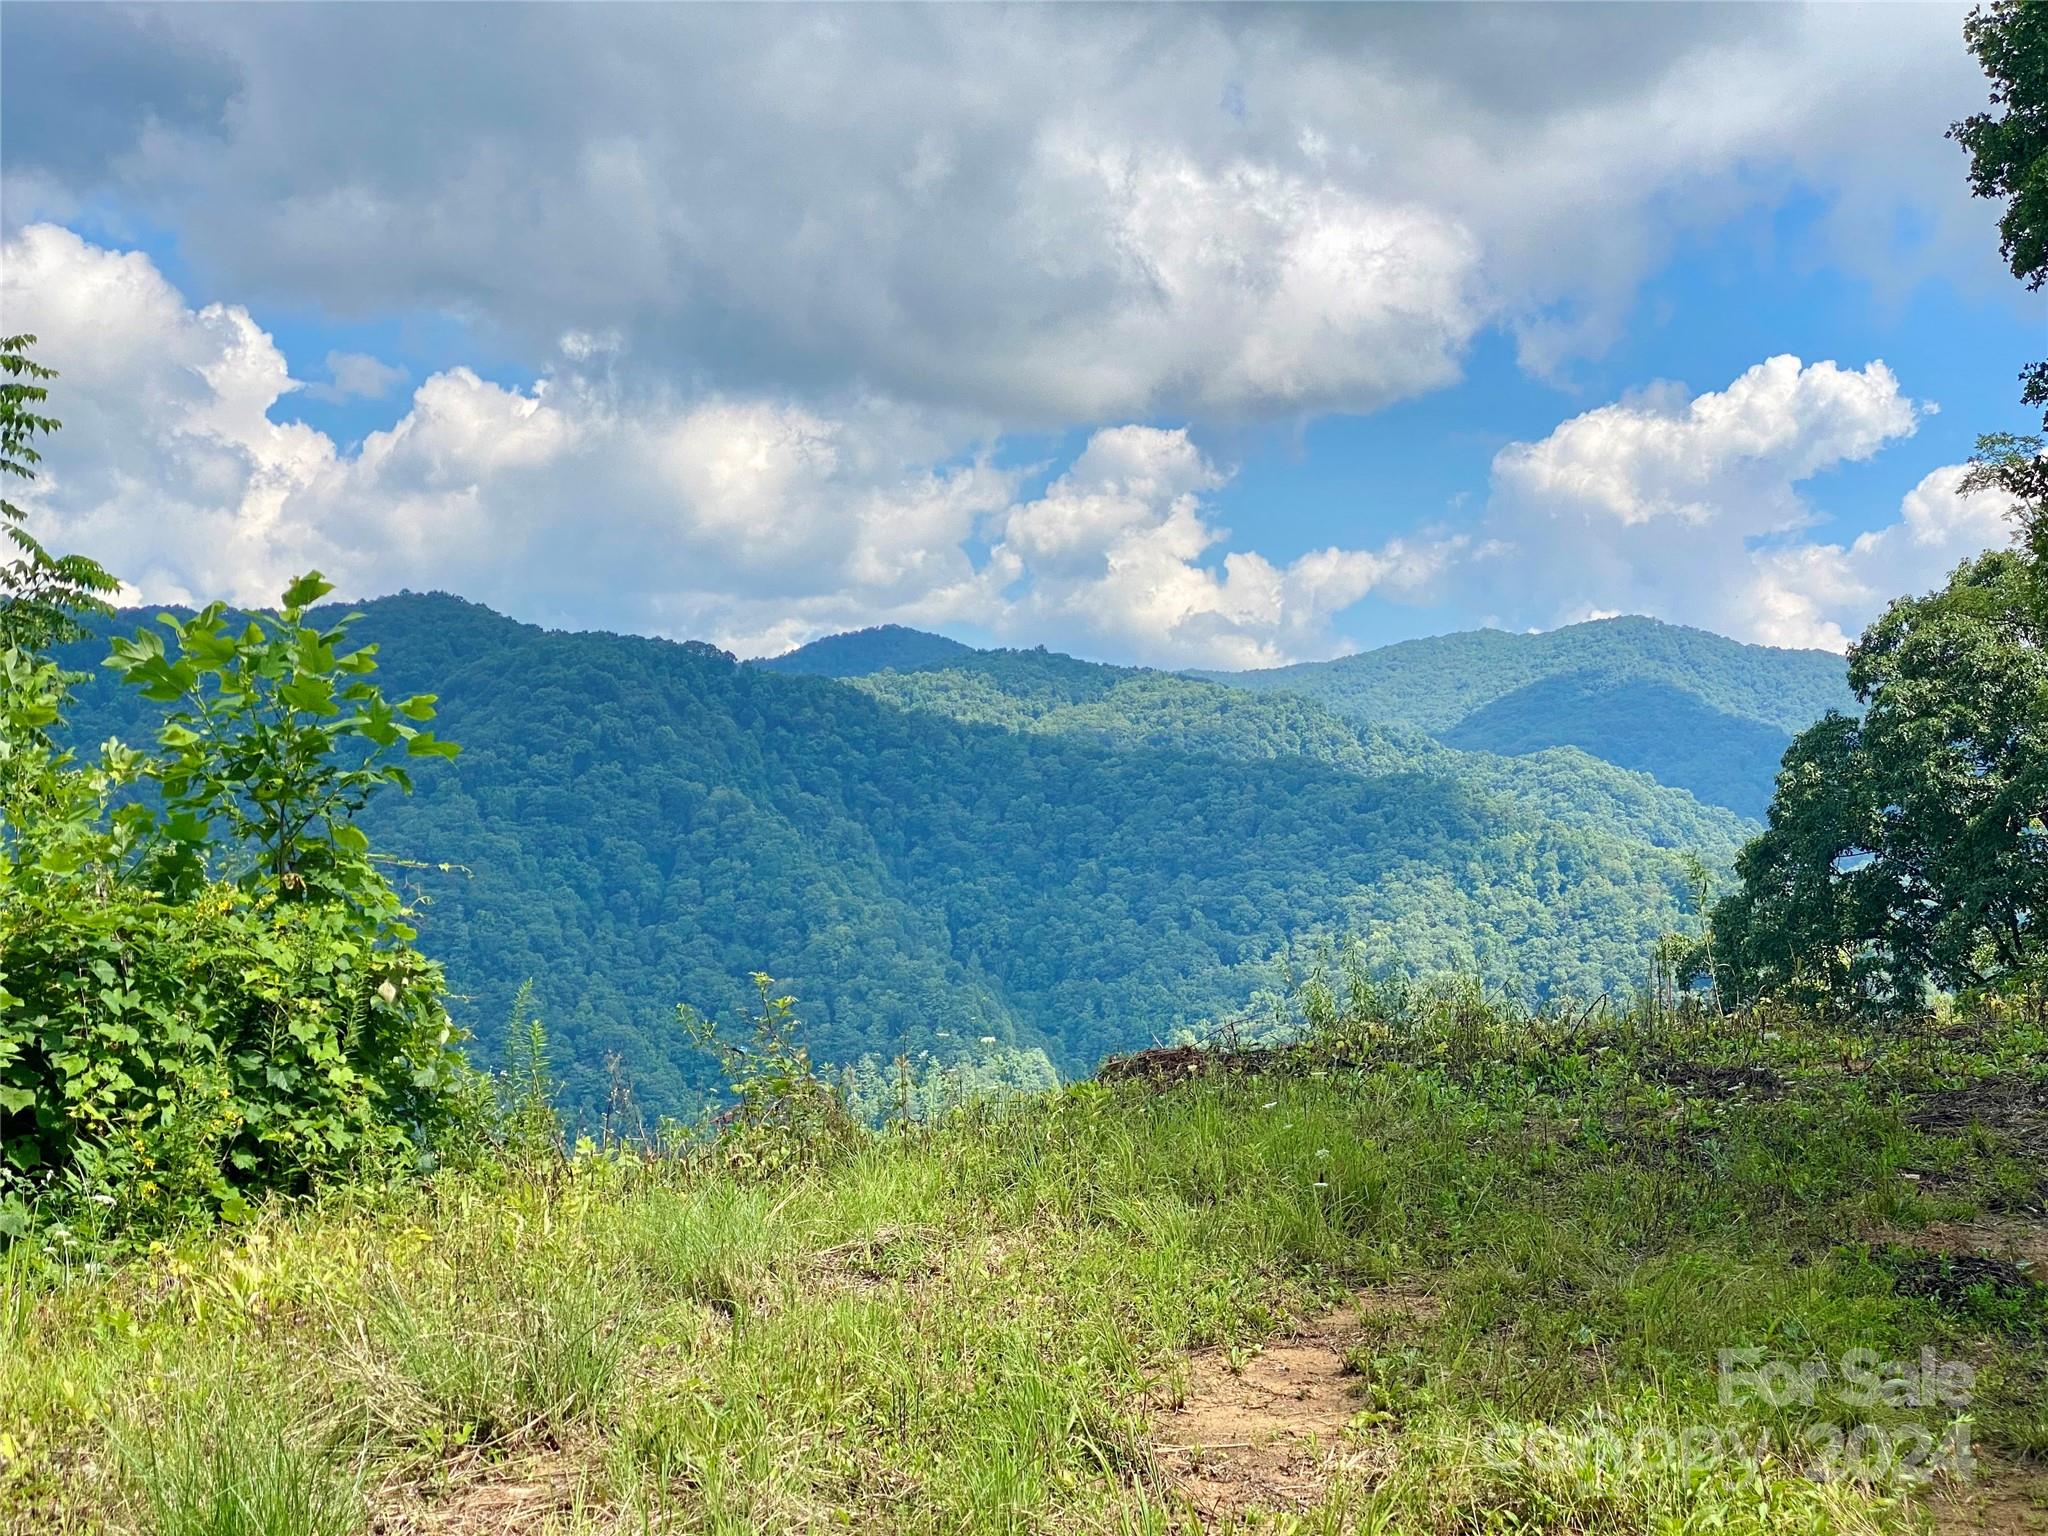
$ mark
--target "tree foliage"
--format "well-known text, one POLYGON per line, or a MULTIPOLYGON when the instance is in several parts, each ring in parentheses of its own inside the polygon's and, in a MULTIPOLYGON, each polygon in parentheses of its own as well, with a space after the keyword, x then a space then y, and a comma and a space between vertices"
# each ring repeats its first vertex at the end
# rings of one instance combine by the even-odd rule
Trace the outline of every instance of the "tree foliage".
POLYGON ((784 654, 754 663, 764 668, 794 675, 851 677, 888 669, 904 670, 949 664, 971 653, 972 647, 946 637, 891 624, 823 637, 784 654))
MULTIPOLYGON (((115 644, 112 669, 133 686, 154 754, 109 737, 90 758, 70 747, 74 689, 87 680, 47 648, 69 638, 79 650, 111 584, 91 562, 47 555, 6 508, 20 558, 4 569, 6 605, 0 612, 0 1237, 20 1233, 36 1200, 106 1219, 160 1223, 245 1208, 247 1191, 304 1188, 324 1176, 414 1161, 463 1109, 468 1078, 445 1005, 442 971, 416 949, 404 906, 374 865, 357 817, 380 789, 410 784, 391 752, 447 756, 454 750, 422 729, 432 698, 388 704, 372 679, 375 649, 345 649, 346 623, 309 627, 304 608, 329 588, 315 573, 293 583, 280 610, 231 629, 219 608, 115 644)), ((6 467, 22 475, 38 460, 29 440, 54 430, 41 383, 24 382, 0 397, 6 467)), ((19 380, 52 377, 9 344, 19 380)))
MULTIPOLYGON (((0 563, 0 647, 15 647, 32 652, 79 633, 75 620, 78 613, 106 613, 105 598, 117 591, 120 583, 96 562, 77 554, 53 555, 26 529, 26 511, 0 496, 0 522, 16 552, 12 558, 0 563)), ((41 456, 34 443, 57 430, 61 422, 41 412, 54 371, 28 355, 37 338, 30 334, 0 337, 0 442, 0 475, 32 481, 41 456)))
POLYGON ((1969 182, 1973 195, 2007 203, 1999 222, 2001 254, 2015 276, 2037 291, 2048 281, 2048 9, 2035 0, 1997 0, 1973 11, 1964 24, 1964 39, 1990 81, 1992 111, 1980 111, 1953 125, 1950 132, 1970 156, 1969 182))
MULTIPOLYGON (((2048 279, 2048 7, 2039 0, 1997 0, 1973 11, 1964 24, 1965 41, 1991 83, 1990 111, 1980 111, 1952 125, 1950 133, 1970 156, 1969 182, 1974 195, 2006 204, 1999 221, 2001 254, 2015 277, 2037 292, 2048 279)), ((2048 360, 2030 364, 2022 373, 2024 403, 2044 409, 2044 424, 2048 424, 2048 360)))
POLYGON ((353 615, 315 627, 305 622, 309 605, 333 589, 316 571, 293 581, 275 615, 256 613, 231 623, 224 605, 215 604, 190 619, 160 615, 173 641, 146 630, 113 642, 107 665, 148 700, 168 707, 156 732, 161 754, 152 771, 161 796, 161 841, 151 871, 157 885, 176 896, 213 877, 251 889, 273 888, 287 899, 324 899, 388 913, 392 893, 370 863, 368 839, 354 820, 382 788, 412 789, 407 769, 390 755, 452 757, 457 749, 419 726, 434 717, 434 695, 419 694, 391 704, 374 681, 376 646, 346 647, 353 615))
MULTIPOLYGON (((1834 715, 1798 738, 1780 776, 1766 832, 1737 861, 1742 885, 1716 909, 1713 926, 1724 970, 1748 994, 1792 993, 1855 1011, 1916 1006, 1929 988, 1966 989, 2039 974, 2048 957, 2048 511, 2048 465, 2041 438, 2001 433, 1983 437, 1963 489, 2009 496, 2022 536, 2019 547, 1966 561, 1937 593, 1896 600, 1850 651, 1850 682, 1867 707, 1860 723, 1834 715)), ((1976 195, 2005 200, 2000 249, 2015 275, 2036 291, 2048 280, 2048 7, 2031 0, 1998 0, 1965 23, 1966 40, 1991 79, 1993 112, 1976 113, 1950 130, 1971 156, 1970 183, 1976 195)), ((2048 405, 2048 364, 2024 374, 2024 402, 2048 405)))
POLYGON ((1967 563, 1934 595, 1896 600, 1851 651, 1851 677, 1868 707, 1861 721, 1834 715, 1799 737, 1782 770, 1768 828, 1737 860, 1742 886, 1714 914, 1724 965, 1745 993, 1788 992, 1854 1009, 1890 1009, 1918 1003, 1926 987, 1971 988, 2038 968, 2048 945, 2038 919, 2048 902, 2048 660, 2038 611, 2038 571, 2021 553, 1994 552, 1967 563))

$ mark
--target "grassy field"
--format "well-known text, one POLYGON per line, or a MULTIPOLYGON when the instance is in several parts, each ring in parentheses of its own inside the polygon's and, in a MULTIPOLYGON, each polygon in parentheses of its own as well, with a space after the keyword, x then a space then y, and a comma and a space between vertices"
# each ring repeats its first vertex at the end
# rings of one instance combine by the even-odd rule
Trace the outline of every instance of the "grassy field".
POLYGON ((1171 1056, 1040 1099, 887 1130, 771 1176, 747 1177, 714 1159, 603 1154, 264 1211, 246 1227, 111 1259, 57 1231, 0 1259, 0 1525, 10 1532, 143 1531, 179 1536, 339 1536, 362 1532, 1617 1532, 2048 1531, 2048 1222, 2048 1054, 2037 1015, 1946 1022, 1883 1042, 1748 1027, 1513 1019, 1448 1000, 1386 1022, 1342 1021, 1319 1050, 1248 1056, 1229 1071, 1171 1056))

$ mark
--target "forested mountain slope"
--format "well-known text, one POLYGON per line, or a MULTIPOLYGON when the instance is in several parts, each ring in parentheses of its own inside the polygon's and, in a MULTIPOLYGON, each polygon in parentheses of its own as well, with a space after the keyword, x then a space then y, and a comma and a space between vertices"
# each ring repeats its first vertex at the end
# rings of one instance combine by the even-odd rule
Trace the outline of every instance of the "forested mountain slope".
POLYGON ((823 637, 782 655, 751 663, 764 669, 796 675, 848 677, 890 668, 903 669, 946 665, 972 652, 973 648, 947 637, 892 624, 823 637))
POLYGON ((1040 651, 977 651, 941 669, 848 678, 849 684, 905 708, 937 712, 962 720, 1088 740, 1115 750, 1160 750, 1214 755, 1245 761, 1300 756, 1363 775, 1421 771, 1469 786, 1519 807, 1517 812, 1668 848, 1691 848, 1709 857, 1732 852, 1745 835, 1740 822, 1727 811, 1571 748, 1535 751, 1511 759, 1491 752, 1452 750, 1419 729, 1347 722, 1314 700, 1283 692, 1261 696, 1177 674, 1094 663, 1040 651))
POLYGON ((1479 630, 1412 640, 1338 659, 1250 672, 1202 674, 1234 685, 1262 690, 1283 689, 1322 699, 1347 716, 1411 724, 1432 731, 1446 730, 1479 708, 1537 681, 1573 673, 1658 681, 1681 687, 1721 713, 1770 723, 1791 734, 1832 708, 1852 708, 1842 658, 1830 652, 1749 645, 1709 632, 1638 616, 1601 619, 1532 634, 1479 630))
POLYGON ((1616 765, 1643 773, 1760 822, 1768 807, 1777 771, 1793 734, 1772 723, 1717 710, 1682 685, 1588 669, 1540 679, 1484 704, 1440 734, 1449 746, 1505 754, 1521 754, 1564 745, 1576 746, 1616 765))
MULTIPOLYGON (((1571 747, 1757 821, 1764 815, 1780 760, 1793 735, 1832 709, 1854 712, 1842 658, 1831 653, 1746 645, 1711 633, 1636 616, 1593 621, 1535 635, 1482 630, 1414 640, 1339 659, 1252 672, 1195 672, 1186 675, 1252 692, 1293 695, 1315 701, 1362 731, 1362 741, 1399 740, 1404 758, 1424 732, 1455 748, 1514 756, 1571 747)), ((954 673, 945 684, 920 685, 919 698, 959 717, 1016 724, 1019 697, 1038 697, 1064 664, 1081 669, 1090 664, 1049 656, 1034 687, 1021 661, 1006 661, 1004 686, 991 684, 978 657, 1044 653, 978 652, 941 636, 887 626, 824 639, 759 665, 851 679, 892 670, 954 673)), ((1084 729, 1091 695, 1075 695, 1053 729, 1084 729)), ((1130 727, 1120 708, 1111 707, 1100 725, 1113 735, 1130 727)), ((1136 689, 1120 688, 1119 704, 1140 701, 1136 689)), ((1194 724, 1176 715, 1166 728, 1179 733, 1194 724)), ((1213 701, 1203 712, 1227 712, 1213 701)))
POLYGON ((1293 692, 1322 702, 1349 720, 1420 727, 1454 746, 1511 754, 1569 745, 1758 819, 1767 804, 1778 763, 1792 735, 1832 709, 1855 710, 1841 658, 1831 653, 1755 646, 1638 616, 1594 621, 1537 634, 1476 631, 1410 641, 1331 661, 1252 672, 1201 674, 1216 681, 1252 690, 1293 692))
MULTIPOLYGON (((439 693, 443 733, 465 748, 456 765, 424 767, 416 796, 378 805, 369 826, 378 846, 402 858, 466 869, 399 871, 424 900, 422 943, 446 964, 484 1058, 493 1058, 514 989, 529 976, 564 1059, 571 1107, 589 1114, 624 1084, 649 1111, 682 1107, 709 1073, 673 1021, 677 1001, 724 1011, 743 1001, 749 971, 769 970, 798 998, 820 1057, 1040 1049, 1064 1070, 1239 1007, 1273 978, 1272 959, 1292 937, 1357 931, 1382 962, 1418 971, 1460 968, 1520 987, 1585 991, 1637 981, 1655 935, 1686 918, 1675 846, 1725 859, 1740 831, 1734 818, 1572 752, 1513 759, 1455 752, 1407 731, 1357 730, 1314 703, 1036 653, 966 653, 959 668, 841 682, 743 665, 707 646, 610 635, 548 633, 447 596, 402 596, 367 604, 360 634, 380 642, 387 691, 439 693)), ((80 691, 77 739, 147 738, 145 707, 103 678, 80 691)))

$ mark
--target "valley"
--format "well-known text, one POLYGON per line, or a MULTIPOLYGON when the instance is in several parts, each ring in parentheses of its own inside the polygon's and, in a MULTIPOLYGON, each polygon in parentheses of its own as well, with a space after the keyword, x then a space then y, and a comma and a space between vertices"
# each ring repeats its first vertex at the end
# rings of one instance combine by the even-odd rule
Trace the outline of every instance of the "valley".
MULTIPOLYGON (((1452 665, 1406 669, 1405 703, 1368 722, 1311 698, 1031 651, 980 651, 909 634, 851 635, 757 666, 700 644, 546 631, 432 594, 369 602, 360 626, 397 692, 433 692, 459 759, 419 769, 416 794, 379 803, 365 821, 417 908, 423 946, 459 980, 456 1011, 483 1066, 499 1064, 513 994, 530 979, 580 1122, 593 1123, 624 1093, 645 1122, 688 1112, 715 1079, 673 1021, 677 1003, 726 1017, 747 1001, 747 973, 766 970, 799 999, 819 1058, 886 1076, 897 1055, 999 1081, 1086 1075, 1104 1055, 1256 1018, 1316 946, 1358 941, 1377 968, 1410 976, 1465 974, 1521 999, 1625 993, 1642 983, 1659 936, 1696 925, 1685 857, 1724 873, 1751 825, 1728 809, 1573 745, 1512 754, 1463 749, 1427 734, 1477 687, 1452 665), (1430 678, 1452 703, 1422 699, 1430 678)), ((1701 649, 1690 634, 1666 672, 1723 701, 1768 691, 1772 668, 1805 679, 1813 660, 1728 644, 1701 649)), ((71 735, 80 742, 153 738, 149 705, 103 676, 94 639, 65 653, 92 680, 79 689, 71 735)), ((1663 736, 1665 752, 1697 764, 1717 759, 1722 739, 1663 736)), ((1641 647, 1636 629, 1591 626, 1621 645, 1623 672, 1641 647)), ((104 626, 114 633, 154 624, 139 610, 104 626)))

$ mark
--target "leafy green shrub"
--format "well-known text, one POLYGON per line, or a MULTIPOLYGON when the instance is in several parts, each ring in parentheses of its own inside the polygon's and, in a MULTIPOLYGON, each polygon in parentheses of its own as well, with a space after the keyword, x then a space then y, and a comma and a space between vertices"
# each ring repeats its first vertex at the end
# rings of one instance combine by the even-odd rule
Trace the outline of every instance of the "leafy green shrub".
POLYGON ((774 995, 774 978, 763 972, 751 975, 759 997, 759 1011, 749 1022, 750 1039, 744 1044, 721 1035, 715 1023, 686 1005, 678 1006, 679 1021, 698 1046, 718 1056, 736 1102, 714 1117, 716 1158, 732 1171, 770 1174, 825 1159, 857 1142, 865 1134, 838 1088, 821 1076, 800 1039, 794 997, 774 995))
POLYGON ((125 1215, 178 1214, 196 1204, 238 1209, 240 1189, 303 1189, 320 1177, 397 1156, 447 1118, 446 1093, 463 1069, 441 1001, 441 971, 409 948, 381 946, 340 908, 282 902, 216 884, 181 904, 121 892, 102 902, 81 902, 72 888, 14 895, 0 942, 8 1005, 0 1015, 0 1190, 62 1178, 117 1200, 125 1215))
POLYGON ((0 651, 0 1229, 22 1229, 29 1200, 50 1193, 107 1207, 118 1221, 163 1221, 244 1208, 246 1191, 305 1189, 324 1176, 411 1162, 476 1103, 445 1009, 441 970, 418 953, 407 914, 353 820, 375 793, 410 781, 391 755, 449 757, 455 750, 416 725, 434 714, 430 696, 388 704, 372 681, 375 647, 346 648, 347 622, 318 630, 304 622, 307 607, 330 588, 315 573, 292 584, 280 612, 231 618, 217 604, 187 622, 165 616, 172 644, 150 632, 116 643, 109 665, 168 710, 155 760, 110 742, 95 765, 82 765, 52 743, 70 680, 20 646, 0 651))

